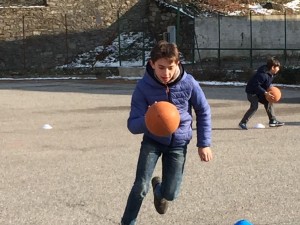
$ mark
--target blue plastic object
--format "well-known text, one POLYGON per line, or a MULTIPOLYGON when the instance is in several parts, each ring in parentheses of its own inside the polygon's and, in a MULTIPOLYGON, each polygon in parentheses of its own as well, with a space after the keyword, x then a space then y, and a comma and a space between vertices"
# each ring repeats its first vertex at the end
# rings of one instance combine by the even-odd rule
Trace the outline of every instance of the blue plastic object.
POLYGON ((234 225, 253 225, 253 224, 246 220, 239 220, 241 221, 237 221, 234 225))

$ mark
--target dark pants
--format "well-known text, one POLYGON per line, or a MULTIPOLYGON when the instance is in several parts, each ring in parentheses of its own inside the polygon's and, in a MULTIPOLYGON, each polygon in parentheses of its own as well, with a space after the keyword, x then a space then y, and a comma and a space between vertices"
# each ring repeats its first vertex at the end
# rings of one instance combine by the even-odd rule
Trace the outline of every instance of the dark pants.
POLYGON ((256 94, 247 94, 247 98, 250 103, 250 107, 243 117, 241 121, 241 123, 247 123, 253 115, 254 115, 258 108, 258 104, 260 103, 263 104, 268 116, 270 122, 272 120, 276 120, 275 112, 274 111, 273 104, 268 102, 265 97, 262 97, 260 100, 256 94))

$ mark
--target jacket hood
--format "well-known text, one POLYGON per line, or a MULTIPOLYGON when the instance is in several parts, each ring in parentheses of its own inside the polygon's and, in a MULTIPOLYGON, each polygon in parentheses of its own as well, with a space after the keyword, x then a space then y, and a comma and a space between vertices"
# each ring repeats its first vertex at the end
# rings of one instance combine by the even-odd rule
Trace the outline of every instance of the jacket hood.
POLYGON ((179 68, 180 72, 178 77, 173 81, 172 82, 167 84, 163 84, 155 75, 154 71, 150 64, 150 62, 148 62, 146 66, 146 74, 148 74, 154 81, 163 86, 171 86, 175 84, 181 80, 184 74, 184 69, 181 63, 179 63, 179 68))
POLYGON ((267 70, 267 65, 262 65, 264 66, 260 66, 257 70, 257 73, 265 73, 269 70, 267 70))
POLYGON ((262 66, 257 69, 257 73, 264 73, 269 75, 270 76, 276 76, 270 72, 267 67, 267 65, 264 65, 262 66))

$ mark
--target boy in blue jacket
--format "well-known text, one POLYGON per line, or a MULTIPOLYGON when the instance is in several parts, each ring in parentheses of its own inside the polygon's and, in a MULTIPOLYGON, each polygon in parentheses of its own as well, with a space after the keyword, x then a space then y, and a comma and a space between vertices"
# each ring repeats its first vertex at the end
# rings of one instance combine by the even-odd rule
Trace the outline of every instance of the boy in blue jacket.
POLYGON ((197 141, 198 153, 201 161, 207 162, 212 159, 211 142, 211 116, 210 107, 204 94, 198 82, 190 74, 186 73, 180 63, 179 52, 175 44, 171 44, 165 41, 160 41, 151 51, 150 58, 144 76, 138 83, 132 95, 131 104, 131 109, 127 125, 130 132, 134 134, 144 134, 140 149, 135 180, 128 198, 126 207, 121 222, 122 225, 134 225, 144 198, 148 192, 151 180, 154 197, 154 204, 156 211, 160 214, 165 214, 168 207, 168 201, 173 201, 179 194, 179 190, 181 185, 186 157, 187 147, 192 137, 192 107, 196 114, 197 141), (145 124, 145 114, 149 106, 160 101, 168 101, 176 106, 180 114, 180 124, 178 129, 171 135, 167 137, 158 137, 148 131, 145 124), (153 171, 160 156, 162 157, 162 177, 152 177, 153 171))
POLYGON ((267 94, 274 98, 269 92, 267 92, 268 88, 272 86, 273 79, 280 69, 280 62, 272 56, 267 61, 266 65, 259 67, 257 71, 253 77, 249 80, 246 86, 247 99, 250 103, 250 107, 244 115, 242 119, 239 124, 239 127, 244 130, 247 130, 247 123, 252 116, 254 115, 258 108, 259 103, 263 104, 268 116, 269 120, 269 127, 279 127, 285 124, 277 120, 274 112, 273 103, 268 102, 266 98, 267 94))

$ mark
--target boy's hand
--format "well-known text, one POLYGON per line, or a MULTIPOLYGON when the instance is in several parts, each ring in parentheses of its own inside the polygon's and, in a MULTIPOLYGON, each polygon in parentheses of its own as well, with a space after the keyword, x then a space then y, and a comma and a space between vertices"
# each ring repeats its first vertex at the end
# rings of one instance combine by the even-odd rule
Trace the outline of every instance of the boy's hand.
POLYGON ((212 152, 210 147, 199 147, 198 149, 198 153, 201 160, 202 161, 208 162, 208 161, 212 160, 213 156, 212 157, 212 152))
POLYGON ((275 96, 273 95, 269 92, 265 92, 265 96, 267 100, 270 99, 274 100, 275 96))

